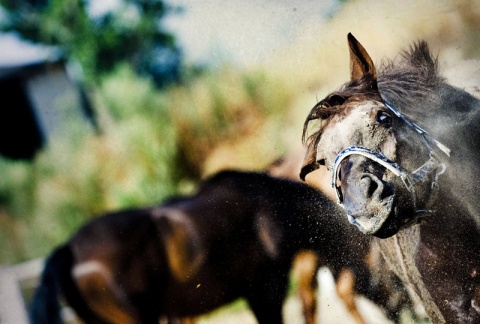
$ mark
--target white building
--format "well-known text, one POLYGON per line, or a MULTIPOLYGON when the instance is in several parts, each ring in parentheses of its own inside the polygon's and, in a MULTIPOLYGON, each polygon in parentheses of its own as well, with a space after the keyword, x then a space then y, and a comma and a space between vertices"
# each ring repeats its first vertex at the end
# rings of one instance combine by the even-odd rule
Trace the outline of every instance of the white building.
POLYGON ((92 111, 84 95, 79 87, 68 74, 65 63, 60 52, 55 48, 33 44, 22 40, 15 34, 9 33, 0 35, 0 154, 13 159, 29 159, 54 136, 62 136, 68 129, 68 125, 74 120, 84 120, 86 125, 93 121, 92 111))

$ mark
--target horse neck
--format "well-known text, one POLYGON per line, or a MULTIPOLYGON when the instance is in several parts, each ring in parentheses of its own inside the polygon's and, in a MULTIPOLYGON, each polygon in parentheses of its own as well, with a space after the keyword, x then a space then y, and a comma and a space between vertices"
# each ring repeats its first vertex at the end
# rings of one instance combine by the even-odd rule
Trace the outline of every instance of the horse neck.
POLYGON ((434 207, 434 213, 426 218, 421 225, 421 231, 423 240, 432 242, 432 245, 436 244, 435 242, 439 240, 444 240, 446 236, 450 239, 452 244, 465 241, 470 236, 479 236, 479 222, 476 218, 476 214, 472 213, 472 208, 457 198, 450 192, 446 189, 440 191, 437 201, 434 207))
POLYGON ((387 100, 392 100, 392 103, 403 113, 420 126, 425 128, 431 135, 444 144, 453 148, 465 147, 464 143, 459 145, 458 140, 478 139, 480 135, 480 130, 477 126, 480 119, 480 100, 471 94, 463 90, 454 87, 446 83, 441 83, 439 86, 432 90, 430 94, 413 100, 403 101, 397 98, 390 98, 388 94, 384 94, 387 100))

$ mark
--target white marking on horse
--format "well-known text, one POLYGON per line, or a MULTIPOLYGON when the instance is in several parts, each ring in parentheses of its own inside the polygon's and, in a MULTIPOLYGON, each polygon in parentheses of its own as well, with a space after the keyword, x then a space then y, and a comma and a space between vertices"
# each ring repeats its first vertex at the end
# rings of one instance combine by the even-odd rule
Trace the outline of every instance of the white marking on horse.
POLYGON ((110 281, 112 279, 110 271, 100 262, 95 260, 84 262, 76 265, 75 266, 72 271, 72 273, 73 277, 78 278, 88 275, 90 275, 93 273, 99 273, 103 275, 106 279, 110 281))

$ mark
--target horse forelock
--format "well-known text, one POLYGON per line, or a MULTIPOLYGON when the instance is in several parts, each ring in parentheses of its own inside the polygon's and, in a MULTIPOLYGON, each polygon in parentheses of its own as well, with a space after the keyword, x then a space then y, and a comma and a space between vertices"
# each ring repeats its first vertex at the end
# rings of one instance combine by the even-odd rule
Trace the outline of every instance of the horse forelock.
POLYGON ((372 80, 362 78, 350 82, 344 85, 338 90, 333 92, 313 106, 304 124, 303 133, 303 142, 309 140, 308 131, 308 127, 311 121, 320 120, 322 128, 329 123, 333 117, 340 114, 344 115, 348 113, 349 109, 363 101, 378 100, 379 98, 377 89, 375 84, 372 85, 372 80))
POLYGON ((334 120, 340 120, 334 117, 347 115, 351 109, 366 101, 381 100, 379 96, 375 81, 368 78, 361 78, 344 84, 339 90, 333 92, 314 106, 311 110, 304 124, 302 136, 302 140, 307 147, 307 159, 308 163, 312 163, 316 161, 316 146, 318 145, 323 129, 334 120), (319 125, 315 129, 314 133, 308 134, 310 125, 312 121, 318 121, 319 125))

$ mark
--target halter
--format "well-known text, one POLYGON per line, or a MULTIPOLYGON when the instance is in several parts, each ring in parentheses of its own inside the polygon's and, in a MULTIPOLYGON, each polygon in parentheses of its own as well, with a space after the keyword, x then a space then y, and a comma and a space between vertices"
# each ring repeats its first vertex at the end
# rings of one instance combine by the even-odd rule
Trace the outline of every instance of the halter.
POLYGON ((389 103, 388 101, 382 98, 386 107, 399 118, 403 121, 410 127, 420 134, 425 142, 431 153, 433 151, 428 143, 431 142, 444 153, 449 157, 451 150, 447 147, 428 134, 428 132, 409 120, 389 103))
MULTIPOLYGON (((432 183, 432 189, 436 188, 438 177, 445 172, 446 168, 445 164, 438 161, 436 155, 432 149, 430 143, 432 143, 441 151, 448 156, 450 156, 450 149, 432 137, 424 130, 414 123, 409 120, 389 103, 384 99, 385 106, 408 126, 415 130, 421 136, 429 151, 430 159, 415 171, 411 173, 404 169, 396 163, 390 160, 382 154, 364 147, 356 146, 347 147, 338 154, 335 159, 332 167, 331 180, 331 185, 336 191, 337 198, 340 205, 343 205, 343 196, 340 188, 337 184, 338 175, 340 170, 340 165, 344 159, 351 155, 361 155, 381 165, 392 172, 396 176, 400 177, 407 189, 413 197, 415 209, 416 207, 416 198, 414 185, 422 180, 429 173, 436 171, 434 180, 432 183)), ((417 210, 416 213, 421 214, 429 213, 432 211, 424 210, 417 210)))

